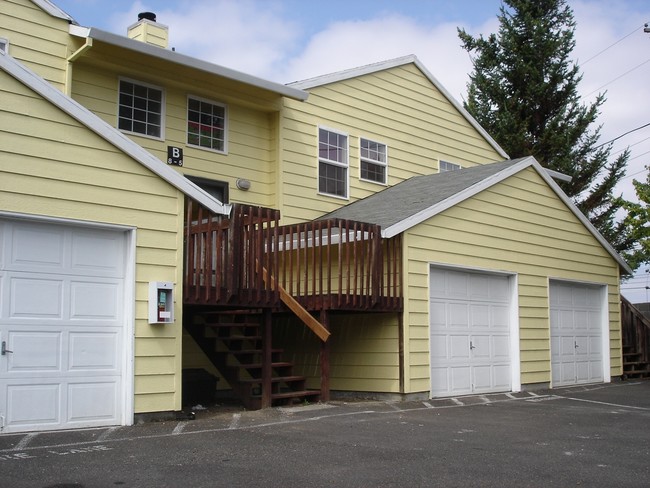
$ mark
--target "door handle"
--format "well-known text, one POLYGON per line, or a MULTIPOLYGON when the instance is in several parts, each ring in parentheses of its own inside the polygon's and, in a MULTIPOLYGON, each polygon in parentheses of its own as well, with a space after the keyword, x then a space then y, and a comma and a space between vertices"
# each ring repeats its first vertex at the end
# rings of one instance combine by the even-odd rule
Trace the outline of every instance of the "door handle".
POLYGON ((470 350, 472 350, 476 348, 476 346, 474 346, 472 341, 470 341, 470 350))
POLYGON ((7 349, 6 346, 6 341, 2 341, 0 351, 0 355, 5 355, 8 353, 13 353, 13 351, 7 349))

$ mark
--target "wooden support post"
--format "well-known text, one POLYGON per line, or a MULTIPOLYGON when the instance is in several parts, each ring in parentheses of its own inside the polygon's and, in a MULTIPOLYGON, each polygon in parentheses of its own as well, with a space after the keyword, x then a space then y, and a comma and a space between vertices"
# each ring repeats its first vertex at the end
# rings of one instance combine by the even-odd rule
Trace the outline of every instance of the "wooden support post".
POLYGON ((398 322, 398 356, 399 378, 399 390, 401 394, 405 394, 405 372, 404 341, 405 334, 404 333, 404 327, 403 312, 397 312, 398 322))
POLYGON ((262 381, 261 404, 261 408, 268 408, 272 406, 272 311, 268 308, 263 311, 262 326, 262 381))
MULTIPOLYGON (((320 356, 321 378, 321 391, 320 400, 327 403, 330 399, 330 361, 331 341, 321 341, 320 356)), ((329 331, 329 316, 328 311, 324 309, 320 311, 320 323, 325 329, 329 331)))

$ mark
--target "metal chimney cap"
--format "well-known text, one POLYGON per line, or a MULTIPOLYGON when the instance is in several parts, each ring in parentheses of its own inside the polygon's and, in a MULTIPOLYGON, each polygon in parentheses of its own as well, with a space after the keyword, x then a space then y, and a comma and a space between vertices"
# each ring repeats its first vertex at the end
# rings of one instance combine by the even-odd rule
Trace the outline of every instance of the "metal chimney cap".
POLYGON ((138 21, 140 21, 144 19, 152 21, 152 22, 156 22, 156 14, 153 12, 142 12, 138 14, 138 21))

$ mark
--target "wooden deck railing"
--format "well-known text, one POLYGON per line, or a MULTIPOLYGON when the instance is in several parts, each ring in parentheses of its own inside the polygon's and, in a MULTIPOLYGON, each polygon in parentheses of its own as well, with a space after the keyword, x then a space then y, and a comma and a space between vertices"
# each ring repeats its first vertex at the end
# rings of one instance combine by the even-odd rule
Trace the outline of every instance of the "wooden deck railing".
POLYGON ((639 354, 640 361, 650 363, 650 320, 644 316, 642 312, 621 295, 621 307, 622 337, 623 347, 628 346, 633 351, 639 354))
POLYGON ((190 304, 221 305, 251 307, 280 306, 279 286, 308 310, 352 310, 383 311, 402 310, 401 257, 401 243, 398 238, 382 239, 379 226, 338 219, 334 219, 279 226, 279 211, 265 208, 235 204, 230 217, 214 215, 194 202, 189 202, 187 210, 185 233, 185 263, 184 302, 190 304))

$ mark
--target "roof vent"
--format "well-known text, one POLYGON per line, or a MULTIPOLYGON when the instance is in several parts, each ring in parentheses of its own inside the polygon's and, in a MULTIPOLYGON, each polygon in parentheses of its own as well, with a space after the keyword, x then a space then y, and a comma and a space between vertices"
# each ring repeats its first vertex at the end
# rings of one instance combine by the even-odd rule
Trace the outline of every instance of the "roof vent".
POLYGON ((144 19, 149 20, 153 22, 156 22, 156 14, 152 12, 142 12, 138 14, 138 21, 140 21, 144 19))
POLYGON ((138 14, 138 21, 127 29, 127 36, 131 39, 136 40, 163 48, 168 48, 168 27, 162 24, 156 22, 156 14, 152 12, 142 12, 138 14))

